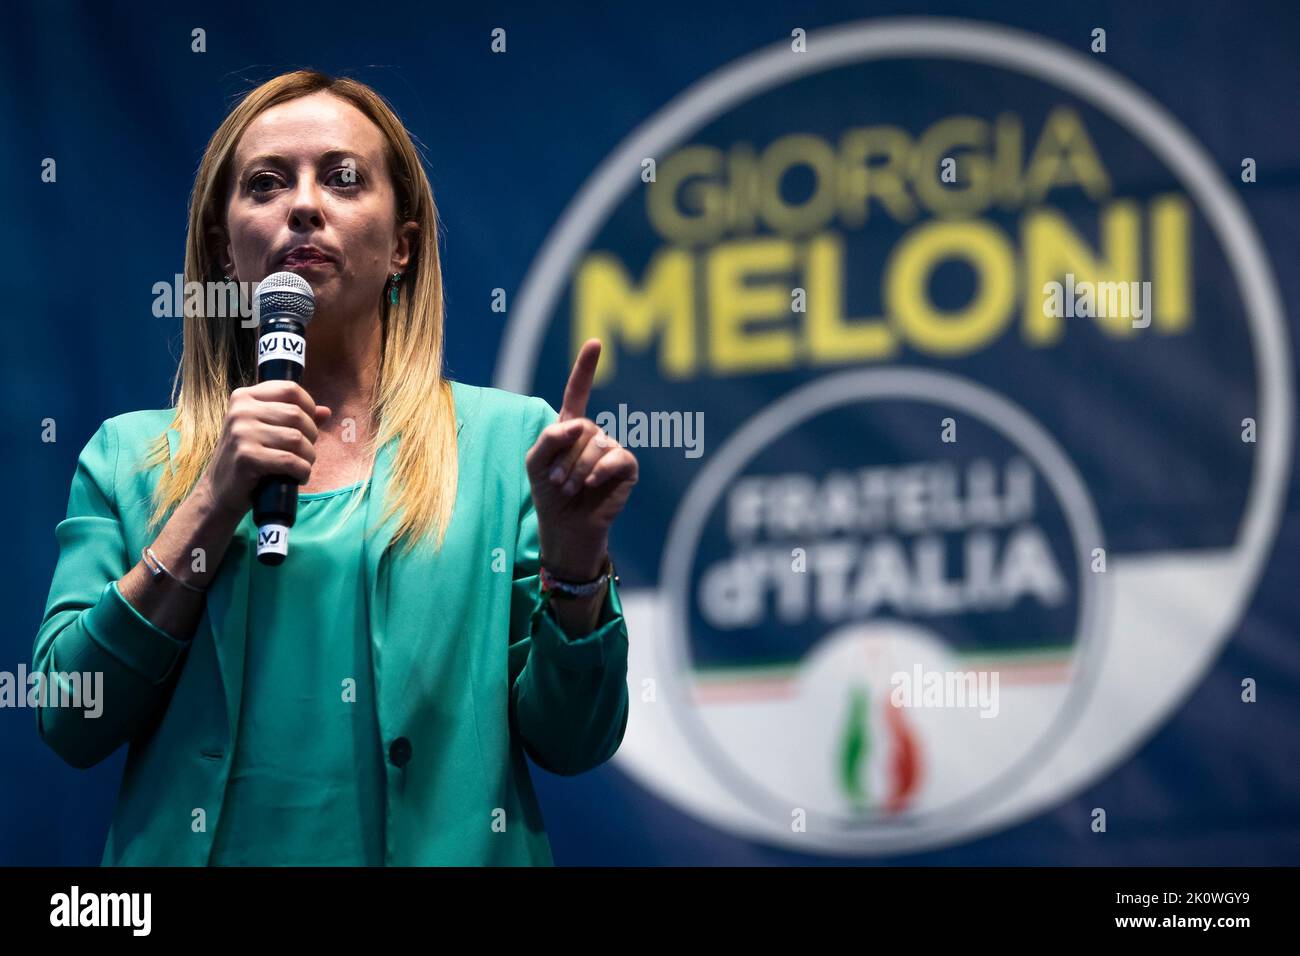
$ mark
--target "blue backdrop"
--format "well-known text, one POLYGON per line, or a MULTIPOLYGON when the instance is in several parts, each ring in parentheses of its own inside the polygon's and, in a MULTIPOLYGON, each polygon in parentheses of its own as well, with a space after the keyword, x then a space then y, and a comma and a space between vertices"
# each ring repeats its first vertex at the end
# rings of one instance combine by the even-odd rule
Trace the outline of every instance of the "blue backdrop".
MULTIPOLYGON (((177 322, 152 316, 153 284, 181 270, 189 189, 203 147, 234 97, 277 72, 307 66, 361 78, 385 95, 424 146, 443 220, 449 375, 472 384, 494 384, 508 317, 491 309, 493 288, 515 295, 556 222, 597 167, 650 116, 707 74, 792 34, 882 15, 963 17, 1022 29, 1086 53, 1093 28, 1107 29, 1106 66, 1137 85, 1185 126, 1244 204, 1274 268, 1284 307, 1300 296, 1300 274, 1292 266, 1300 207, 1300 133, 1292 100, 1300 84, 1300 15, 1291 3, 1164 4, 818 3, 794 13, 781 4, 668 3, 504 5, 480 13, 442 4, 393 3, 371 10, 344 3, 320 3, 298 17, 266 4, 15 4, 0 42, 0 169, 8 186, 0 219, 5 334, 0 425, 8 465, 0 475, 15 537, 0 590, 11 619, 0 637, 0 671, 28 662, 56 555, 53 528, 64 512, 76 454, 102 420, 125 411, 166 406, 180 343, 177 322), (508 54, 492 54, 489 33, 498 26, 508 31, 508 54), (1241 184, 1240 161, 1255 158, 1259 181, 1241 184), (57 183, 41 182, 41 162, 57 159, 57 183), (57 421, 58 442, 41 442, 41 421, 57 421), (191 52, 193 28, 206 29, 206 53, 191 52)), ((798 853, 777 841, 749 838, 691 812, 615 764, 573 780, 533 771, 558 864, 1293 864, 1300 861, 1300 588, 1300 519, 1294 496, 1297 469, 1288 457, 1284 504, 1262 574, 1209 670, 1123 761, 1077 792, 988 835, 924 851, 865 856, 798 853), (1087 829, 1094 807, 1121 808, 1104 836, 1087 829), (1241 680, 1257 679, 1259 703, 1241 705, 1241 680)), ((99 861, 124 754, 88 771, 73 771, 40 743, 30 710, 0 710, 0 864, 90 864, 99 861)), ((659 572, 658 542, 647 539, 656 521, 629 521, 625 580, 648 587, 659 572)), ((1251 364, 1224 337, 1199 344, 1202 372, 1248 390, 1251 364)), ((667 520, 682 489, 651 469, 632 500, 667 520)), ((1172 509, 1182 543, 1210 545, 1236 528, 1172 509)), ((1194 362, 1152 379, 1150 396, 1192 394, 1206 386, 1194 362)), ((1197 498, 1240 495, 1246 463, 1227 455, 1197 498)), ((1156 548, 1138 517, 1110 508, 1115 548, 1156 548)), ((635 227, 613 221, 596 246, 622 246, 635 274, 646 266, 631 248, 635 227)), ((559 406, 562 361, 530 378, 533 391, 559 406)), ((1212 283, 1228 283, 1222 271, 1197 280, 1198 320, 1213 309, 1212 283)), ((944 105, 916 76, 890 75, 891 88, 944 105)), ((752 414, 786 388, 775 380, 755 387, 752 414)), ((1088 427, 1051 414, 1021 397, 1057 431, 1088 427)), ((962 85, 935 66, 921 80, 962 85)), ((719 411, 715 448, 735 424, 719 411)), ((974 111, 997 112, 994 89, 974 111)), ((1132 158, 1128 181, 1141 180, 1142 160, 1132 158)), ((632 369, 622 400, 638 399, 632 369)), ((1290 349, 1300 339, 1290 316, 1290 349)))

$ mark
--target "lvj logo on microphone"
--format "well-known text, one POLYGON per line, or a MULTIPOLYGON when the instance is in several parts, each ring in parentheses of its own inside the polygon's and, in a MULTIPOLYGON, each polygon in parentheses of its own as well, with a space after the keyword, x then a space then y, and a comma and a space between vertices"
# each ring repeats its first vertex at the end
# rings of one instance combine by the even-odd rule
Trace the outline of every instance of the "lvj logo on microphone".
POLYGON ((134 936, 148 936, 151 931, 151 893, 81 893, 77 885, 73 885, 69 893, 56 893, 51 898, 50 925, 56 927, 130 927, 134 936))

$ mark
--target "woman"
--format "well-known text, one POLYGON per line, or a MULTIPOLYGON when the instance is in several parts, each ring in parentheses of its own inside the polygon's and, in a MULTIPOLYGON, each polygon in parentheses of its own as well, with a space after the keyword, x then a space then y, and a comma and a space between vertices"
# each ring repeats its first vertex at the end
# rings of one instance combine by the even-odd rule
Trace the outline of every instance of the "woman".
POLYGON ((257 331, 236 318, 187 316, 172 409, 128 413, 105 421, 79 457, 67 517, 56 529, 60 553, 34 654, 34 671, 102 672, 105 704, 98 720, 51 706, 37 712, 41 735, 69 764, 88 768, 127 742, 128 758, 103 862, 133 865, 327 865, 552 864, 525 757, 558 774, 580 774, 613 756, 627 726, 626 630, 607 552, 608 532, 637 478, 637 461, 585 416, 601 343, 589 340, 579 352, 559 414, 545 401, 443 378, 443 308, 436 208, 420 159, 401 123, 380 97, 362 83, 303 71, 279 76, 247 94, 215 132, 200 165, 191 202, 185 280, 256 283, 272 272, 292 270, 310 282, 317 306, 306 333, 308 362, 301 382, 256 382, 257 331), (301 485, 289 557, 279 567, 259 564, 249 500, 260 478, 288 474, 301 485))

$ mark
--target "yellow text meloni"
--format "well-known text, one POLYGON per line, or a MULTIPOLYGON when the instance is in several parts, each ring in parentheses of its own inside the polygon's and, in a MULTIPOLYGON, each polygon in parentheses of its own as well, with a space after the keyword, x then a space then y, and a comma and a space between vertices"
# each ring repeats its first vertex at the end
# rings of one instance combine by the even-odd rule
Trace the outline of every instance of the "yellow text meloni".
POLYGON ((652 258, 637 282, 611 253, 597 251, 584 258, 573 280, 573 347, 594 336, 607 343, 596 382, 615 374, 618 355, 656 349, 661 373, 665 378, 754 373, 808 366, 892 360, 905 345, 928 356, 955 358, 987 348, 1015 326, 1027 347, 1048 347, 1062 340, 1069 322, 1092 322, 1114 338, 1184 332, 1191 323, 1190 205, 1183 195, 1157 196, 1144 205, 1132 200, 1113 200, 1098 209, 1099 248, 1094 248, 1061 211, 1045 206, 1022 212, 1015 237, 986 220, 927 220, 909 229, 891 251, 878 276, 883 315, 851 316, 845 304, 846 270, 862 270, 864 264, 846 261, 845 242, 838 232, 828 231, 803 239, 768 237, 729 240, 707 249, 661 248, 652 258), (1077 281, 1126 282, 1149 276, 1154 300, 1150 325, 1138 330, 1125 314, 1066 319, 1043 310, 1043 286, 1072 273, 1077 281), (954 260, 966 262, 975 275, 975 291, 961 308, 940 310, 930 296, 930 277, 939 266, 954 260), (805 290, 803 311, 791 308, 795 289, 805 290))

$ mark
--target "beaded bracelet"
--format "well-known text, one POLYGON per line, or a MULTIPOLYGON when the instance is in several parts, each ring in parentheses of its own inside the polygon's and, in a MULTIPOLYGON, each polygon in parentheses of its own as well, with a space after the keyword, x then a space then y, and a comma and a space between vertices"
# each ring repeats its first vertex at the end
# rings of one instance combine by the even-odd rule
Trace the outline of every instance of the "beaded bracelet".
POLYGON ((589 582, 571 582, 558 579, 551 575, 543 563, 539 568, 539 577, 542 591, 546 596, 566 599, 586 597, 594 594, 602 588, 606 582, 611 580, 617 585, 620 581, 609 555, 607 553, 601 574, 589 582))

